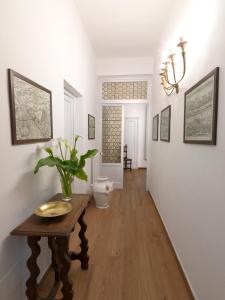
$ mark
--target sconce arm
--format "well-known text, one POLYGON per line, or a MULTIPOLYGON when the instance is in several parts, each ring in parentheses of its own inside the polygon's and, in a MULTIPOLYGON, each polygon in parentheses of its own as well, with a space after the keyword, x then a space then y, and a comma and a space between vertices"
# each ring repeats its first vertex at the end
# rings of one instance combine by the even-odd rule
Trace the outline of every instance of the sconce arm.
POLYGON ((172 94, 175 88, 173 87, 171 87, 171 91, 170 92, 166 91, 169 90, 164 88, 165 93, 169 96, 170 95, 172 94))
POLYGON ((182 50, 183 65, 183 74, 181 78, 177 83, 178 84, 182 81, 186 73, 186 54, 184 50, 182 50))

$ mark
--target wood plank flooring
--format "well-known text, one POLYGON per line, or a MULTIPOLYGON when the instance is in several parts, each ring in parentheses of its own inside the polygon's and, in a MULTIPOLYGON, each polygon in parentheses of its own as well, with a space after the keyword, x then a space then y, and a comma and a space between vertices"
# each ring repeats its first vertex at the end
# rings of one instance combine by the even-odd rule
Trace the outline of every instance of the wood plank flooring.
MULTIPOLYGON (((74 300, 190 300, 194 300, 187 286, 179 267, 154 205, 150 196, 145 190, 145 170, 137 170, 135 171, 126 171, 124 189, 114 191, 111 197, 110 209, 102 210, 98 209, 92 204, 89 205, 85 218, 88 225, 87 236, 89 240, 89 246, 90 266, 88 271, 82 271, 78 262, 73 262, 70 275, 74 283, 74 289, 75 293, 74 300)), ((41 285, 41 294, 46 297, 46 291, 52 279, 52 274, 49 274, 46 282, 41 285)), ((77 243, 79 242, 75 239, 71 241, 71 247, 78 251, 77 243)), ((60 299, 62 293, 58 292, 56 299, 60 299)))

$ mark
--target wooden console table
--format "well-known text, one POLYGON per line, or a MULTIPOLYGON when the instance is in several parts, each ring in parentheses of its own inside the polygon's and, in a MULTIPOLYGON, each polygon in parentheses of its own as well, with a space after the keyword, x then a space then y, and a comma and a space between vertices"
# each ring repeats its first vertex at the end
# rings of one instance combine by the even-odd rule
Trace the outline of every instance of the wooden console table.
MULTIPOLYGON (((43 237, 48 237, 48 245, 51 250, 52 256, 51 265, 55 273, 55 284, 63 283, 61 291, 63 296, 62 300, 72 300, 73 296, 73 284, 68 274, 70 269, 72 260, 80 260, 82 269, 87 271, 89 258, 88 255, 88 241, 85 235, 87 227, 83 219, 86 207, 89 199, 88 195, 73 195, 71 202, 73 208, 71 212, 64 216, 53 218, 41 218, 33 214, 20 225, 11 232, 12 235, 23 236, 27 236, 27 242, 31 250, 31 255, 27 262, 27 266, 30 272, 30 276, 26 283, 26 295, 29 300, 35 300, 39 299, 38 294, 38 289, 37 278, 40 272, 40 270, 37 264, 37 259, 41 251, 38 241, 43 237), (80 253, 69 251, 69 242, 70 234, 74 231, 76 222, 80 224, 81 228, 79 233, 79 237, 81 241, 81 249, 80 253)), ((57 194, 50 201, 62 200, 61 194, 57 194)))

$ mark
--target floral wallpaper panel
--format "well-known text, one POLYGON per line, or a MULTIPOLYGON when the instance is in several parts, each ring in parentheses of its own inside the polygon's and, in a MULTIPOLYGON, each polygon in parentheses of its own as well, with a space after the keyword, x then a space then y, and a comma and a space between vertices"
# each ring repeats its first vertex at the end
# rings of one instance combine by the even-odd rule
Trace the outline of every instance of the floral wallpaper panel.
POLYGON ((102 151, 103 153, 102 158, 102 162, 105 163, 121 163, 121 141, 122 119, 122 106, 103 106, 102 111, 102 151))
POLYGON ((146 81, 128 81, 126 82, 103 82, 102 85, 102 99, 105 100, 118 100, 143 99, 147 99, 148 93, 148 82, 146 81))

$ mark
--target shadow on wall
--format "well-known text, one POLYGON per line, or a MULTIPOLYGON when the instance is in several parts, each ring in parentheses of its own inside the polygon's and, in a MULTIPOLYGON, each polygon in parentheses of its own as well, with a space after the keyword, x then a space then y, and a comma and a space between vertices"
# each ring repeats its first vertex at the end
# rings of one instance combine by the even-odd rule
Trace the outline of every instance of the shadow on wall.
POLYGON ((1 277, 1 294, 5 295, 9 292, 12 286, 23 285, 24 281, 24 277, 26 273, 25 268, 26 264, 25 260, 27 249, 25 246, 25 238, 8 236, 3 240, 0 253, 1 277), (8 261, 15 261, 12 269, 8 272, 8 261), (18 278, 20 279, 18 283, 18 278), (14 260, 17 258, 17 261, 14 260), (17 252, 20 251, 20 253, 17 252), (17 255, 20 254, 20 258, 19 255, 17 255), (10 287, 9 285, 10 282, 10 287))

